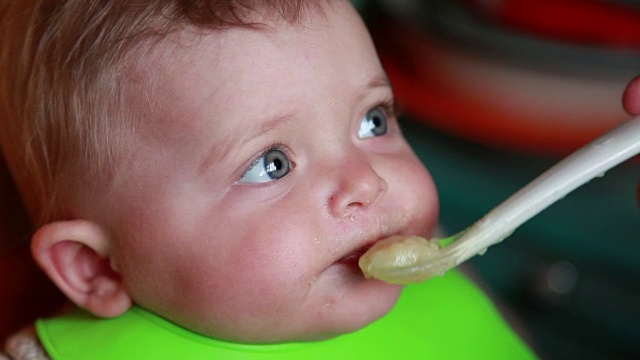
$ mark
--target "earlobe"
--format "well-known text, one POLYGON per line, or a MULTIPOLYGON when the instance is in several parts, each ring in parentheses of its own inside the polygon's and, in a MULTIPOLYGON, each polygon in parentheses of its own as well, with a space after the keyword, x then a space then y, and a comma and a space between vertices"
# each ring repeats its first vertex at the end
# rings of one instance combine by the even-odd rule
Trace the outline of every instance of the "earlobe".
POLYGON ((124 288, 120 274, 113 269, 110 248, 110 239, 104 230, 95 223, 85 220, 72 220, 51 223, 43 226, 34 235, 31 247, 34 258, 45 272, 67 297, 81 307, 100 317, 112 317, 120 315, 129 309, 131 305, 131 299, 124 288))

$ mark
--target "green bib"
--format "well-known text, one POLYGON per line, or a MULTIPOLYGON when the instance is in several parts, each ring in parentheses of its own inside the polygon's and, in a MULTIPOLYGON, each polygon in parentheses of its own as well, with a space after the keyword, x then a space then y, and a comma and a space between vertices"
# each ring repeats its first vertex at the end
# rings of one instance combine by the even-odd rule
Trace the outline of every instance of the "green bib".
POLYGON ((53 360, 69 360, 184 359, 193 360, 208 359, 306 359, 394 359, 534 359, 535 355, 508 326, 490 302, 476 286, 456 271, 450 271, 444 276, 405 288, 395 308, 383 318, 358 331, 323 341, 264 345, 230 343, 209 338, 190 332, 138 307, 133 308, 121 316, 111 319, 98 319, 83 311, 79 310, 51 319, 41 319, 36 322, 37 331, 44 346, 53 360))

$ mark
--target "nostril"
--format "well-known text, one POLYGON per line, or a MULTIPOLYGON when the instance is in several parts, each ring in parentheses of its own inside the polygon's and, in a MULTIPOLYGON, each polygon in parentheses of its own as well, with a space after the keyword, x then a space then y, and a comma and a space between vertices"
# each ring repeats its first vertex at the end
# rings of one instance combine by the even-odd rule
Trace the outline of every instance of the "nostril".
POLYGON ((339 205, 337 206, 339 210, 334 213, 339 217, 344 218, 350 220, 354 220, 356 215, 361 211, 366 210, 376 199, 365 199, 360 201, 344 201, 339 205))

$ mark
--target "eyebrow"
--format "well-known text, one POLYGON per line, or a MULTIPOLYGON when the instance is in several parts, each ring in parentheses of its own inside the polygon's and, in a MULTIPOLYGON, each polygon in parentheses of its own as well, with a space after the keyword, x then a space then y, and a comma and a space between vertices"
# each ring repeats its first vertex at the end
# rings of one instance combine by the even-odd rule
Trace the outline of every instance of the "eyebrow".
POLYGON ((366 88, 387 87, 391 87, 391 84, 389 79, 385 72, 379 74, 372 78, 366 86, 366 88))
POLYGON ((236 144, 244 143, 249 139, 272 132, 283 126, 295 118, 291 115, 286 115, 284 116, 279 116, 268 120, 263 124, 253 129, 249 129, 245 134, 238 136, 233 136, 227 137, 212 146, 208 151, 204 159, 200 163, 198 167, 198 173, 203 174, 210 167, 215 158, 226 158, 230 152, 234 149, 236 144))
POLYGON ((356 103, 361 101, 367 96, 366 90, 369 90, 377 88, 389 88, 391 91, 391 83, 386 73, 382 72, 382 73, 376 75, 361 89, 365 90, 361 92, 356 99, 356 103))
POLYGON ((259 127, 258 127, 256 131, 249 134, 249 138, 255 137, 256 135, 260 135, 272 132, 292 121, 294 117, 289 114, 288 115, 280 116, 268 120, 259 127))

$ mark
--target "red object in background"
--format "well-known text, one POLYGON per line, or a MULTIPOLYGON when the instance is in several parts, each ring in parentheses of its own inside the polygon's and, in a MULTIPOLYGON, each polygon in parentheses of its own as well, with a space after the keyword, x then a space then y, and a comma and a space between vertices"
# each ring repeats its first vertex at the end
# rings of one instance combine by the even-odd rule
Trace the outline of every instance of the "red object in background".
POLYGON ((640 49, 640 8, 609 1, 583 0, 500 0, 496 1, 466 0, 468 6, 480 13, 487 15, 495 25, 501 25, 551 39, 589 45, 599 45, 616 48, 640 49))
POLYGON ((621 99, 624 86, 628 80, 624 75, 605 80, 584 76, 535 70, 513 63, 502 63, 489 56, 462 49, 411 26, 389 20, 383 26, 373 27, 374 37, 383 63, 392 83, 399 107, 411 117, 450 134, 498 148, 520 152, 563 157, 629 118, 622 108, 621 99))
POLYGON ((546 124, 535 125, 535 114, 522 113, 517 115, 506 113, 491 103, 468 101, 439 88, 437 82, 431 82, 427 79, 419 79, 407 72, 391 58, 383 58, 384 65, 393 85, 396 96, 401 107, 408 115, 416 116, 430 125, 455 135, 500 148, 522 152, 551 155, 566 155, 610 129, 613 125, 608 123, 598 127, 591 127, 566 125, 559 121, 553 127, 546 124), (532 119, 524 127, 522 122, 526 116, 532 119))

